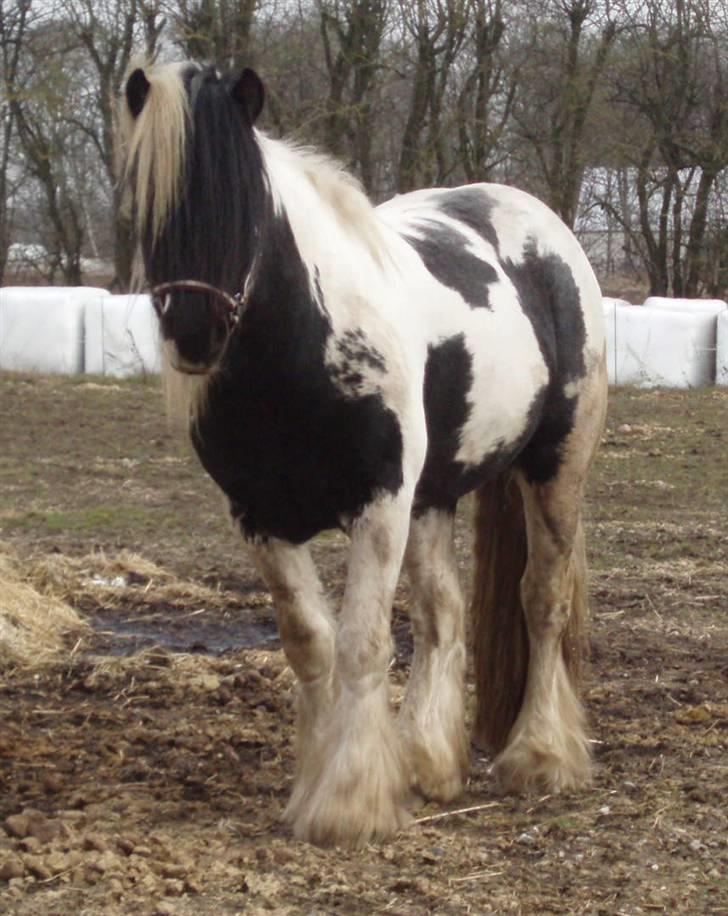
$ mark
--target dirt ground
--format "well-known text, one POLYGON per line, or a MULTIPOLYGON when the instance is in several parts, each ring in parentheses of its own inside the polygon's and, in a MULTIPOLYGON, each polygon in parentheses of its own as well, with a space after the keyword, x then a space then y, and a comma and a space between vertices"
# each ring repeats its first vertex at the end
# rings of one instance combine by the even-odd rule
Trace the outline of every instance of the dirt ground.
MULTIPOLYGON (((608 428, 590 488, 587 513, 592 579, 591 668, 585 692, 596 762, 594 786, 580 794, 518 798, 497 796, 484 758, 474 751, 467 792, 451 807, 420 806, 410 828, 392 840, 354 852, 318 849, 295 841, 279 820, 291 784, 293 682, 274 634, 269 600, 225 518, 219 497, 186 446, 166 425, 156 383, 0 375, 0 549, 12 551, 35 586, 70 602, 90 625, 71 635, 56 661, 0 671, 0 912, 29 916, 68 914, 396 913, 728 914, 728 532, 727 391, 613 391, 608 428)), ((394 618, 397 652, 392 668, 394 701, 401 697, 411 651, 406 621, 407 586, 398 591, 394 618)), ((345 540, 336 533, 317 539, 315 553, 332 594, 341 594, 345 540)), ((469 511, 462 506, 457 541, 465 581, 470 567, 469 511)))

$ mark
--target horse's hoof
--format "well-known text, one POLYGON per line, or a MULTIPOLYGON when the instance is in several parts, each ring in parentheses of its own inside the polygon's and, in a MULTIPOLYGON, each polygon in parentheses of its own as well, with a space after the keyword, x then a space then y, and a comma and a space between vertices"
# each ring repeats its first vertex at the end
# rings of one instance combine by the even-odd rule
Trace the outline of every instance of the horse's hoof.
POLYGON ((412 818, 408 811, 401 805, 393 805, 387 809, 378 811, 366 810, 362 807, 357 810, 342 808, 337 812, 337 805, 328 805, 324 812, 300 811, 293 824, 293 833, 296 838, 323 847, 340 847, 353 849, 360 848, 370 842, 386 840, 410 825, 412 818))
POLYGON ((493 763, 491 770, 501 791, 516 794, 535 792, 557 793, 582 789, 591 783, 591 761, 588 744, 579 740, 568 741, 564 747, 556 748, 542 742, 531 741, 525 736, 521 736, 506 747, 493 763))

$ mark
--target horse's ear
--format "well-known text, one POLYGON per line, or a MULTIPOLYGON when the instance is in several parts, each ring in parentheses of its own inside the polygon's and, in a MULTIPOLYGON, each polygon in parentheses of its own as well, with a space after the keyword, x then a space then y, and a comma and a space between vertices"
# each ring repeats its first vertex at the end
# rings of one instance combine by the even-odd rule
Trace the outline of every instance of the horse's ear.
POLYGON ((250 120, 251 124, 256 121, 262 110, 264 101, 264 90, 263 83, 255 72, 249 68, 245 68, 232 88, 232 96, 238 103, 242 105, 250 120))
POLYGON ((131 113, 134 118, 138 117, 142 110, 150 88, 150 84, 142 68, 137 68, 132 72, 127 81, 125 90, 128 105, 131 113))

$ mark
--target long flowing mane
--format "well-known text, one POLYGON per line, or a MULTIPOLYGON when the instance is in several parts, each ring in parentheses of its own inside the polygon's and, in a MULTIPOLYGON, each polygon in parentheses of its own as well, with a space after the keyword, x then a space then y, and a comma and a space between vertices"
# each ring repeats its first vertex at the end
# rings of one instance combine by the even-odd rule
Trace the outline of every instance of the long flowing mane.
POLYGON ((135 220, 139 233, 149 222, 152 232, 152 238, 156 238, 178 199, 183 171, 186 138, 189 120, 189 106, 181 74, 186 65, 177 63, 158 66, 149 66, 137 61, 130 68, 130 72, 137 67, 142 66, 151 85, 148 100, 138 117, 134 118, 125 103, 119 105, 117 137, 117 156, 119 176, 127 191, 125 203, 129 208, 133 203, 135 220))
MULTIPOLYGON (((383 266, 387 257, 387 247, 382 230, 382 225, 371 202, 364 192, 358 179, 344 168, 338 161, 311 148, 272 138, 261 132, 256 132, 268 172, 272 180, 272 190, 279 206, 285 207, 292 220, 296 222, 295 189, 287 187, 292 177, 297 176, 314 191, 320 202, 333 214, 340 229, 345 233, 356 236, 365 246, 377 264, 383 266)), ((294 225, 294 233, 300 237, 300 232, 306 233, 306 221, 300 228, 294 225)), ((307 221, 310 229, 310 214, 303 213, 301 218, 307 221)))

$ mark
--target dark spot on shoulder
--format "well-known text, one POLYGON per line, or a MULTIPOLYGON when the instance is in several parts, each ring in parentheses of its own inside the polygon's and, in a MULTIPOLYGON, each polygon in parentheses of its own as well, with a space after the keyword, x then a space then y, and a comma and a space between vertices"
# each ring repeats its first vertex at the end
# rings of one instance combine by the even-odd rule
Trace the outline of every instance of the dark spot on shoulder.
POLYGON ((371 368, 382 373, 386 372, 387 366, 384 357, 371 343, 361 329, 352 329, 344 332, 336 341, 335 345, 337 353, 352 363, 371 368))

